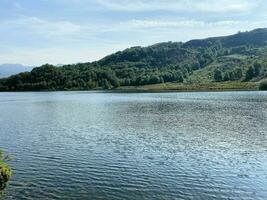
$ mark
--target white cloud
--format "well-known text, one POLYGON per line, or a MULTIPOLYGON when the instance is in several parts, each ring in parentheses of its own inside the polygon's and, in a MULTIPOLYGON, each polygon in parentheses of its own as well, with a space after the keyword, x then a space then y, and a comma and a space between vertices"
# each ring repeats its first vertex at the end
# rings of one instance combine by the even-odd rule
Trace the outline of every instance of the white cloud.
POLYGON ((2 28, 7 29, 7 28, 12 29, 21 29, 24 33, 25 31, 29 31, 32 33, 42 34, 45 36, 51 36, 68 35, 76 33, 80 31, 81 30, 81 26, 68 21, 51 21, 45 20, 35 17, 24 17, 12 20, 8 20, 0 22, 2 26, 2 28))
POLYGON ((115 52, 130 47, 126 45, 115 44, 117 45, 112 45, 100 46, 96 49, 94 46, 90 46, 82 48, 71 48, 54 46, 46 48, 18 47, 12 47, 0 45, 0 49, 6 48, 5 52, 0 52, 0 63, 18 63, 22 64, 26 66, 39 66, 46 63, 55 64, 68 64, 82 62, 89 62, 93 61, 98 60, 107 55, 115 52))
POLYGON ((255 1, 247 0, 201 0, 203 1, 195 0, 167 0, 169 1, 163 0, 134 0, 136 1, 130 0, 97 0, 98 4, 99 4, 107 8, 112 10, 131 11, 151 11, 155 10, 172 11, 176 11, 199 12, 199 11, 206 12, 243 12, 248 11, 259 6, 261 0, 253 0, 255 1))
POLYGON ((205 27, 224 26, 231 26, 240 24, 245 22, 235 21, 230 21, 232 20, 227 21, 223 21, 209 22, 194 20, 131 20, 131 21, 120 23, 123 25, 134 28, 192 28, 205 27))

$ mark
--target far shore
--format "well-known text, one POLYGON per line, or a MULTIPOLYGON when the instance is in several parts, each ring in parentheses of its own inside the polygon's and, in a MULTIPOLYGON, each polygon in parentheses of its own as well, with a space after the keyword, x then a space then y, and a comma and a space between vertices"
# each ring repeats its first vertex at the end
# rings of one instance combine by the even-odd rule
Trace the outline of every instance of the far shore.
POLYGON ((255 82, 225 82, 217 83, 219 82, 214 82, 212 83, 196 83, 192 84, 174 83, 166 83, 149 85, 139 86, 126 86, 117 88, 116 90, 125 91, 169 91, 184 92, 213 91, 257 91, 259 87, 259 83, 255 82))
POLYGON ((148 85, 138 86, 123 86, 116 88, 107 89, 97 88, 90 90, 73 89, 71 90, 50 90, 28 91, 1 91, 4 92, 46 92, 69 91, 92 91, 97 92, 95 91, 104 92, 127 92, 131 93, 138 92, 136 93, 149 92, 207 92, 240 91, 259 91, 259 83, 257 82, 214 82, 210 83, 195 83, 191 84, 181 83, 165 83, 148 85))

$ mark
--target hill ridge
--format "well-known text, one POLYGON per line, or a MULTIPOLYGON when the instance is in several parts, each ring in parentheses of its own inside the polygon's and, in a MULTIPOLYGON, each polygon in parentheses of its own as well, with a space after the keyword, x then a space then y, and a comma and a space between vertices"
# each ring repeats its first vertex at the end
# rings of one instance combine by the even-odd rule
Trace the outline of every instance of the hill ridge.
POLYGON ((46 90, 77 90, 100 89, 108 89, 117 88, 121 86, 135 86, 173 82, 183 84, 222 82, 232 81, 237 82, 257 82, 266 77, 267 65, 266 59, 267 51, 267 28, 260 28, 227 36, 215 37, 197 40, 191 40, 187 42, 167 42, 159 43, 145 47, 132 47, 107 56, 97 61, 93 62, 64 65, 62 67, 58 67, 47 64, 34 69, 30 72, 22 73, 0 80, 0 90, 5 91, 46 90))

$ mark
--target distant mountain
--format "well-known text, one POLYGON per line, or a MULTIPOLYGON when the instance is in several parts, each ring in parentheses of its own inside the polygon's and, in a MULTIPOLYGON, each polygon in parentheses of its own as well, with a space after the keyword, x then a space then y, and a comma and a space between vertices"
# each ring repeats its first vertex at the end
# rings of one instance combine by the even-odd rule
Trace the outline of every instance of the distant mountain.
POLYGON ((27 67, 20 64, 3 64, 1 65, 0 66, 0 77, 6 77, 19 73, 23 72, 30 71, 34 68, 32 67, 27 67))
POLYGON ((82 63, 66 65, 59 67, 46 64, 27 73, 22 73, 0 81, 0 90, 23 90, 77 90, 100 89, 109 89, 116 88, 120 86, 138 86, 171 82, 188 85, 191 84, 198 84, 227 83, 231 82, 248 83, 257 83, 261 80, 267 77, 267 29, 256 29, 251 31, 243 32, 228 36, 216 37, 189 41, 185 43, 179 42, 170 42, 160 43, 146 47, 133 47, 110 55, 98 61, 90 63, 82 63))

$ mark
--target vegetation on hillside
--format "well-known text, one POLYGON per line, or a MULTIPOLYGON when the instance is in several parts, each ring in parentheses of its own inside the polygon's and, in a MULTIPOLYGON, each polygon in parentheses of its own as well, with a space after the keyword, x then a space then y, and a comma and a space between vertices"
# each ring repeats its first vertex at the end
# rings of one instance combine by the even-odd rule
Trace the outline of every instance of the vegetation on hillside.
POLYGON ((0 91, 31 91, 54 90, 79 90, 102 89, 111 89, 125 87, 133 87, 156 84, 173 83, 189 85, 200 84, 224 83, 225 84, 235 82, 258 82, 267 76, 267 62, 266 58, 267 52, 267 29, 257 29, 249 32, 239 33, 231 36, 211 38, 200 40, 193 40, 186 43, 172 43, 174 42, 161 43, 147 47, 135 47, 124 50, 108 56, 98 61, 90 63, 82 63, 58 67, 47 64, 34 69, 30 72, 20 73, 5 79, 0 79, 0 91))

